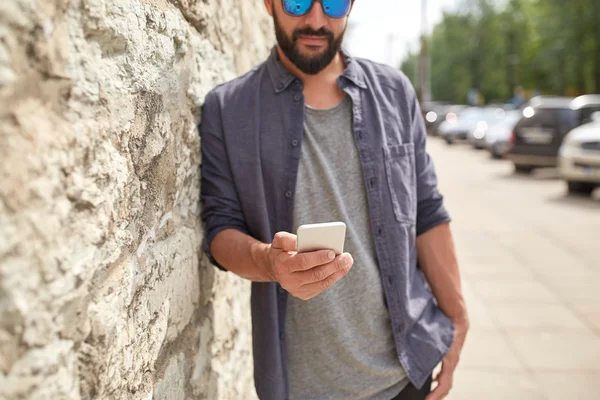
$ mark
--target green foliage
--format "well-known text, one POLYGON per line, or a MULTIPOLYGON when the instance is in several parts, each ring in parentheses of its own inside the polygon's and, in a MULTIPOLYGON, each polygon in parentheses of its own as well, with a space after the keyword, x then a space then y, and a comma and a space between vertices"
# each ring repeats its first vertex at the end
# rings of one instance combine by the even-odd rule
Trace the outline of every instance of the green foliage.
MULTIPOLYGON (((435 26, 428 41, 432 99, 457 103, 465 103, 469 89, 478 88, 485 102, 502 102, 510 100, 516 88, 522 87, 529 96, 535 93, 566 95, 573 96, 588 93, 600 93, 600 0, 520 0, 464 0, 458 11, 445 13, 441 22, 435 26)), ((408 54, 400 68, 418 85, 418 52, 408 54)))
POLYGON ((418 65, 418 54, 410 51, 401 64, 400 68, 407 76, 410 79, 413 86, 417 87, 418 77, 417 73, 418 65))

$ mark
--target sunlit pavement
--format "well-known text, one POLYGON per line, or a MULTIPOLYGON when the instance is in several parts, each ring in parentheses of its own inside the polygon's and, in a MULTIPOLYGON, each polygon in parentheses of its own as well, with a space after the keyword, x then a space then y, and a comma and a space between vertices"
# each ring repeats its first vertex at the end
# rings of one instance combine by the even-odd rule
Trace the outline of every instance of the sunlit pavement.
POLYGON ((540 170, 529 176, 515 175, 509 162, 490 159, 486 151, 476 151, 466 145, 449 146, 435 138, 429 138, 428 148, 434 160, 446 203, 453 218, 452 224, 463 278, 463 286, 471 321, 471 328, 455 378, 455 385, 449 399, 600 399, 600 222, 600 194, 597 189, 594 199, 568 196, 563 182, 556 179, 554 170, 540 170))

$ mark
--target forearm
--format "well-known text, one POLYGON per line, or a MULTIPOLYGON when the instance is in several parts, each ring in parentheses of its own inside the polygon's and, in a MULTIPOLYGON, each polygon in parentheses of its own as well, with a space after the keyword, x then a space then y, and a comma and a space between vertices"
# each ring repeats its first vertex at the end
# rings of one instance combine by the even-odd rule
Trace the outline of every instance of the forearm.
POLYGON ((268 282, 272 281, 267 272, 268 254, 268 244, 263 243, 235 229, 225 229, 217 234, 210 244, 210 251, 215 260, 229 271, 243 278, 256 282, 268 282))
POLYGON ((416 242, 419 264, 443 312, 453 321, 468 324, 466 307, 462 293, 460 276, 456 254, 449 223, 443 223, 418 236, 416 242))

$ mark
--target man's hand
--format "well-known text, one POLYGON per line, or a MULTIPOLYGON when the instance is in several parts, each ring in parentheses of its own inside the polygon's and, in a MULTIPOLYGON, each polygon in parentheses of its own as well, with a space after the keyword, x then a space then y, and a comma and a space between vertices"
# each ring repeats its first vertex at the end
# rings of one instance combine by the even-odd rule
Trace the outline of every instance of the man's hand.
POLYGON ((442 361, 441 369, 433 379, 437 384, 436 388, 427 396, 425 400, 440 400, 445 398, 453 387, 454 372, 458 364, 461 351, 465 341, 469 323, 464 319, 459 321, 454 321, 455 329, 455 334, 453 342, 448 352, 442 361))
POLYGON ((279 282, 284 289, 294 296, 303 300, 308 300, 316 296, 325 290, 330 288, 340 279, 347 274, 353 264, 353 260, 349 253, 345 253, 336 257, 334 252, 330 250, 322 250, 305 253, 297 253, 296 235, 285 232, 278 232, 270 245, 266 247, 268 261, 267 272, 273 281, 279 282))

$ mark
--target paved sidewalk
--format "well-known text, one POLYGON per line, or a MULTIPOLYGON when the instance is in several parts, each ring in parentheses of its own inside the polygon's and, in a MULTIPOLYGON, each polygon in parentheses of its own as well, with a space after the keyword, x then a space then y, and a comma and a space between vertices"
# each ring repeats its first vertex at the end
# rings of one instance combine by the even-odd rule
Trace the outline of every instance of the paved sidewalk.
POLYGON ((556 179, 552 170, 537 171, 531 176, 514 175, 511 163, 489 159, 487 152, 474 150, 466 145, 448 146, 435 138, 429 138, 429 149, 434 159, 448 207, 453 217, 453 226, 472 326, 457 373, 450 400, 463 399, 550 399, 555 400, 600 399, 600 337, 600 193, 593 199, 567 197, 564 184, 556 179))

